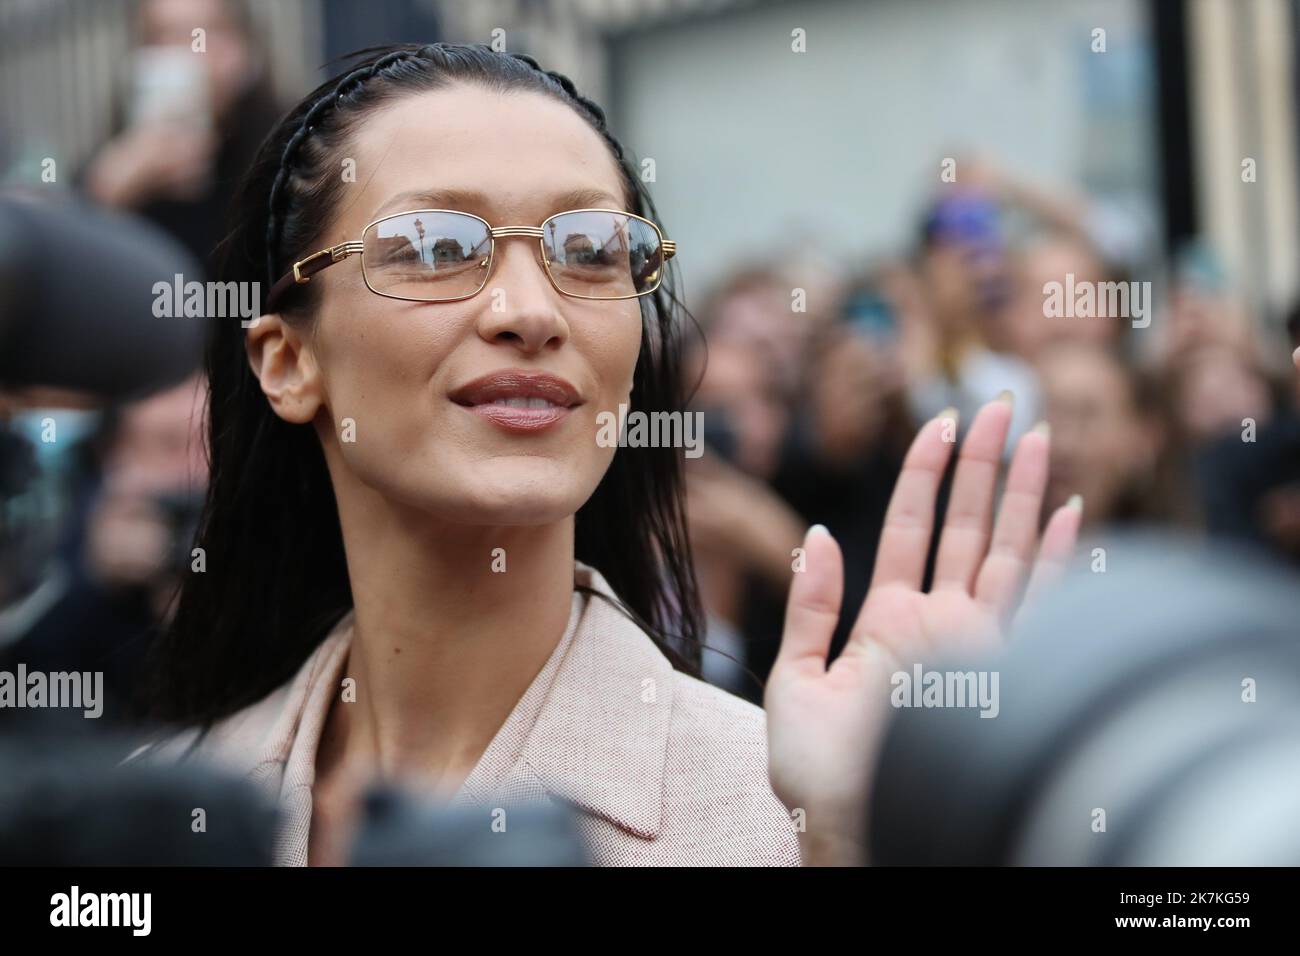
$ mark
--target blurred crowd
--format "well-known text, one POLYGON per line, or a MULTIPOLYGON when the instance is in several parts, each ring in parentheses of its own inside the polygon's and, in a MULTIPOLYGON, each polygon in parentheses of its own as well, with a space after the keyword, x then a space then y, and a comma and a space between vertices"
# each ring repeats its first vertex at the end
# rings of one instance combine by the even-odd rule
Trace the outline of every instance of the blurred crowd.
MULTIPOLYGON (((689 307, 704 334, 689 341, 691 408, 702 413, 709 453, 687 462, 688 510, 695 561, 710 622, 705 677, 756 702, 779 641, 793 554, 810 522, 825 524, 843 547, 847 571, 844 607, 832 654, 842 647, 867 588, 885 510, 906 449, 918 426, 949 407, 968 423, 976 407, 1009 389, 1015 408, 1011 441, 1043 419, 1051 425, 1052 459, 1045 514, 1079 493, 1087 533, 1136 524, 1174 525, 1245 542, 1300 564, 1300 394, 1286 359, 1300 342, 1300 312, 1289 316, 1290 349, 1279 349, 1207 249, 1190 247, 1167 263, 1130 255, 1106 236, 1090 197, 1063 198, 1071 184, 1032 187, 987 161, 960 161, 957 182, 940 184, 917 218, 910 246, 861 264, 810 261, 804 251, 765 265, 749 260, 689 307), (1155 291, 1149 326, 1122 316, 1057 316, 1046 306, 1048 284, 1152 281, 1155 291)), ((37 444, 68 505, 50 547, 60 583, 21 620, 0 621, 0 651, 40 670, 103 668, 113 698, 107 714, 130 719, 142 648, 169 614, 176 583, 194 558, 189 551, 204 483, 201 381, 196 377, 163 394, 109 412, 38 409, 21 413, 35 435, 51 418, 76 443, 37 444)), ((147 0, 139 6, 141 46, 189 44, 191 23, 208 22, 207 73, 192 82, 204 105, 134 117, 123 104, 121 125, 78 177, 81 191, 102 204, 136 212, 180 238, 209 266, 234 183, 275 115, 261 50, 240 5, 214 0, 147 0)))
MULTIPOLYGON (((204 381, 197 367, 191 378, 163 392, 129 404, 104 408, 74 393, 24 394, 7 416, 27 446, 4 456, 7 485, 29 489, 13 501, 11 523, 25 529, 22 566, 0 573, 0 608, 10 603, 2 582, 13 581, 25 598, 0 613, 0 667, 21 661, 30 669, 44 671, 103 670, 106 725, 135 721, 143 710, 142 678, 148 646, 172 613, 181 575, 193 569, 193 546, 207 475, 203 421, 204 381)), ((229 0, 143 0, 135 8, 134 47, 121 87, 115 90, 110 134, 75 176, 77 192, 98 205, 139 217, 177 240, 206 274, 185 279, 215 279, 227 212, 237 184, 281 110, 271 92, 267 56, 246 3, 229 0), (205 24, 205 56, 191 56, 194 24, 205 24)))
MULTIPOLYGON (((911 246, 853 269, 840 263, 748 265, 721 281, 705 302, 693 304, 705 336, 694 349, 695 409, 703 412, 711 453, 688 463, 689 513, 694 549, 711 626, 705 664, 709 679, 757 702, 778 646, 793 554, 808 523, 824 523, 845 551, 846 591, 832 654, 841 649, 867 589, 885 510, 908 443, 920 424, 952 407, 966 423, 980 404, 1010 390, 1016 411, 1006 453, 1021 434, 1043 419, 1051 428, 1051 470, 1043 517, 1078 493, 1083 498, 1084 536, 1097 540, 1110 531, 1155 526, 1187 530, 1209 542, 1226 537, 1300 565, 1300 394, 1288 358, 1300 341, 1300 310, 1286 317, 1290 346, 1281 348, 1219 268, 1212 250, 1192 244, 1164 263, 1140 252, 1141 244, 1116 242, 1098 203, 1083 195, 1067 198, 1070 184, 1030 185, 981 158, 959 163, 958 181, 940 185, 918 217, 911 246), (1144 281, 1150 283, 1124 314, 1084 315, 1088 308, 1061 309, 1059 294, 1144 281)), ((1078 560, 1097 560, 1088 546, 1078 560)))

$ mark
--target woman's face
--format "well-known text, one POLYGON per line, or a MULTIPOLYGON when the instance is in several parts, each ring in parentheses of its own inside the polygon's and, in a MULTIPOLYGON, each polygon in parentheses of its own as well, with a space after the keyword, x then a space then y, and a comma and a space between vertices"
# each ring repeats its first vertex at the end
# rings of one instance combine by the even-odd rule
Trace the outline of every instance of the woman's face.
POLYGON ((1152 473, 1159 435, 1143 421, 1141 411, 1133 406, 1132 389, 1121 366, 1101 349, 1083 344, 1064 344, 1051 347, 1040 360, 1038 367, 1046 414, 1052 430, 1051 457, 1045 515, 1066 502, 1071 494, 1080 493, 1084 498, 1085 519, 1091 523, 1107 523, 1127 486, 1140 475, 1152 473))
POLYGON ((140 32, 143 44, 154 46, 173 46, 192 49, 195 28, 202 28, 204 47, 199 59, 207 69, 213 108, 219 114, 223 114, 235 101, 255 67, 254 56, 249 40, 233 16, 229 0, 149 0, 139 8, 140 32))
POLYGON ((1184 431, 1195 444, 1205 443, 1232 432, 1240 432, 1247 418, 1261 423, 1269 418, 1271 399, 1267 383, 1234 348, 1217 345, 1206 345, 1186 354, 1182 360, 1182 374, 1176 404, 1184 431))
MULTIPOLYGON (((629 399, 642 333, 639 300, 587 300, 565 297, 548 281, 536 238, 498 238, 486 288, 467 300, 442 303, 405 302, 375 295, 363 283, 360 257, 351 257, 312 278, 323 294, 313 324, 257 323, 249 333, 280 344, 287 376, 280 378, 261 350, 262 386, 283 418, 316 423, 341 503, 346 494, 379 497, 452 522, 507 525, 546 524, 572 515, 593 493, 617 449, 598 444, 602 410, 615 414, 629 399), (568 383, 578 400, 553 425, 529 431, 508 427, 466 404, 463 388, 487 375, 510 371, 548 374, 568 383)), ((365 225, 384 215, 421 208, 445 208, 474 213, 495 226, 540 224, 553 213, 581 207, 627 208, 620 172, 604 141, 577 113, 559 101, 534 93, 503 94, 459 84, 447 89, 406 96, 364 119, 338 163, 355 159, 355 174, 319 243, 297 255, 360 236, 365 225)))

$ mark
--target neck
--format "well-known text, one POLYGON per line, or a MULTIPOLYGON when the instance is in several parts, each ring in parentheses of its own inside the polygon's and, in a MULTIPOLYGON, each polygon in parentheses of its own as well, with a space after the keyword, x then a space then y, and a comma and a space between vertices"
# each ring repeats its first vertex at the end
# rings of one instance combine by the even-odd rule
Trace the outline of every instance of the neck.
POLYGON ((348 502, 340 495, 340 515, 355 610, 354 632, 346 673, 357 682, 355 703, 333 705, 317 764, 338 764, 349 775, 418 775, 446 794, 455 793, 555 648, 568 625, 573 587, 574 523, 571 516, 557 523, 533 527, 482 527, 439 521, 368 492, 348 502))

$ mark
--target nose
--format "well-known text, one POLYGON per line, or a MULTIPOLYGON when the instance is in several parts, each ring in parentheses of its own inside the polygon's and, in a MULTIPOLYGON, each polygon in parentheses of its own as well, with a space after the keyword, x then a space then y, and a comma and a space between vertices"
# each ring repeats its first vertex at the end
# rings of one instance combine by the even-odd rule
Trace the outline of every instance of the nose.
POLYGON ((553 287, 545 270, 537 240, 532 238, 511 237, 496 239, 493 274, 481 295, 482 306, 478 321, 478 332, 485 341, 511 343, 526 354, 533 354, 562 345, 569 338, 569 328, 561 310, 561 294, 553 287))

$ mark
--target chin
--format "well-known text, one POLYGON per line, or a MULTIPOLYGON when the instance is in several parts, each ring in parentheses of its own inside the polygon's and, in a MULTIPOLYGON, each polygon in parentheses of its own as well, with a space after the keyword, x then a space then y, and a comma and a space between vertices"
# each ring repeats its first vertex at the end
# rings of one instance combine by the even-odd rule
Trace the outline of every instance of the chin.
POLYGON ((499 458, 477 464, 465 471, 462 479, 457 481, 457 495, 448 512, 459 522, 487 525, 537 526, 558 522, 574 515, 594 491, 602 474, 593 468, 575 466, 572 462, 523 456, 516 458, 499 458))

